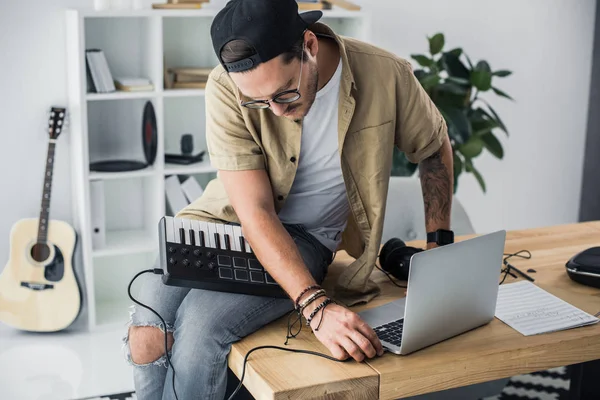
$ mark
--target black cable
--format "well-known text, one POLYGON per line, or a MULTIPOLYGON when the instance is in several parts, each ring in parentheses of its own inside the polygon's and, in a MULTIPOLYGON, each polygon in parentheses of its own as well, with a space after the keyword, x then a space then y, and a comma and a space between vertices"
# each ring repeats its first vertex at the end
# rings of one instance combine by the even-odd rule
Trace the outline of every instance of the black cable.
POLYGON ((138 301, 132 296, 131 291, 131 287, 136 278, 145 273, 152 273, 162 275, 163 273, 162 269, 152 269, 144 270, 136 274, 131 281, 128 286, 128 294, 132 301, 141 306, 149 310, 159 317, 158 318, 163 322, 165 337, 165 353, 168 363, 171 367, 173 371, 172 378, 173 391, 176 399, 178 400, 178 398, 175 387, 175 370, 171 362, 170 357, 168 351, 168 340, 167 325, 164 319, 155 310, 148 306, 138 301))
POLYGON ((375 264, 375 268, 376 268, 385 274, 390 281, 395 285, 400 288, 407 288, 407 286, 403 286, 396 283, 392 278, 389 273, 376 265, 375 264))
POLYGON ((529 250, 521 250, 515 253, 504 253, 505 258, 503 259, 506 260, 507 260, 511 258, 512 257, 518 257, 526 259, 531 259, 532 256, 529 250), (521 255, 521 253, 525 253, 528 255, 521 255))
POLYGON ((234 396, 241 388, 242 384, 245 374, 246 364, 248 360, 249 355, 253 352, 257 350, 264 349, 276 349, 291 352, 299 353, 303 353, 317 356, 325 358, 333 361, 340 362, 346 362, 352 358, 350 358, 343 360, 339 360, 331 356, 316 352, 307 350, 290 349, 277 346, 262 346, 256 347, 250 350, 246 355, 244 359, 241 378, 240 377, 240 382, 234 391, 228 399, 228 400, 232 400, 234 396))
MULTIPOLYGON (((165 353, 167 360, 173 371, 172 379, 173 387, 173 391, 177 400, 178 398, 175 388, 175 370, 171 362, 168 352, 168 342, 167 325, 164 319, 152 308, 136 300, 131 293, 131 287, 136 278, 145 273, 152 273, 162 275, 163 273, 162 269, 147 269, 139 272, 133 277, 128 286, 128 294, 131 300, 137 304, 153 312, 162 321, 165 331, 165 353)), ((231 395, 228 400, 231 400, 241 388, 244 378, 246 365, 249 355, 256 350, 272 348, 286 351, 314 355, 338 362, 344 362, 349 360, 350 358, 343 360, 339 360, 331 356, 313 351, 305 350, 288 349, 277 346, 260 346, 252 349, 247 353, 244 359, 241 379, 237 387, 231 395)), ((301 318, 300 314, 297 321, 290 325, 290 318, 293 313, 297 313, 294 309, 288 318, 288 333, 286 336, 286 346, 289 338, 295 338, 300 332, 302 328, 301 318), (300 320, 300 329, 295 334, 291 334, 291 328, 300 320)), ((321 320, 317 329, 320 327, 325 309, 330 303, 321 309, 321 320)))
POLYGON ((504 263, 505 267, 500 272, 505 274, 502 280, 498 285, 502 285, 509 274, 515 279, 518 277, 510 271, 513 270, 523 277, 527 279, 532 282, 535 280, 529 276, 529 275, 523 272, 511 265, 508 261, 511 257, 517 257, 527 259, 531 259, 532 256, 530 251, 525 249, 519 251, 515 253, 504 253, 503 265, 504 263))

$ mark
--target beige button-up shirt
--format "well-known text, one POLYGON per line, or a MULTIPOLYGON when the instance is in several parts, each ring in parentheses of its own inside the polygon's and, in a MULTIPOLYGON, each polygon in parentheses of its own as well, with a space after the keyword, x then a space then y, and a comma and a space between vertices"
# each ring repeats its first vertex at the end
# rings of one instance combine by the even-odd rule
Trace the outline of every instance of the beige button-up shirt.
MULTIPOLYGON (((340 248, 356 259, 342 273, 336 283, 332 297, 348 306, 369 301, 381 291, 370 278, 380 247, 394 145, 404 152, 409 160, 416 163, 430 156, 440 148, 447 134, 446 125, 441 115, 414 75, 409 62, 379 48, 351 38, 338 36, 326 25, 318 23, 309 28, 316 34, 333 37, 339 46, 342 60, 342 74, 339 98, 338 137, 342 171, 351 211, 340 248)), ((271 182, 276 212, 281 210, 294 181, 300 149, 302 124, 275 115, 269 110, 251 110, 240 105, 239 92, 222 65, 212 71, 206 87, 206 136, 211 165, 220 170, 266 169, 271 182)), ((218 222, 240 222, 218 177, 208 184, 202 196, 178 213, 179 217, 201 219, 218 222)), ((402 207, 399 203, 387 207, 402 207)))

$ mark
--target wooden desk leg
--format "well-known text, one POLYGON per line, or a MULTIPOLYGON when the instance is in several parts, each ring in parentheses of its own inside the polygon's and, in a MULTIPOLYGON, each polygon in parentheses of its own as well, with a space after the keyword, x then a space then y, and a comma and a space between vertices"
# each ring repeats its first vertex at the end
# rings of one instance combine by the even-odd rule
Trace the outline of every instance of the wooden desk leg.
POLYGON ((570 381, 569 400, 600 399, 600 382, 597 377, 600 377, 600 359, 588 362, 582 363, 569 366, 570 374, 570 381))

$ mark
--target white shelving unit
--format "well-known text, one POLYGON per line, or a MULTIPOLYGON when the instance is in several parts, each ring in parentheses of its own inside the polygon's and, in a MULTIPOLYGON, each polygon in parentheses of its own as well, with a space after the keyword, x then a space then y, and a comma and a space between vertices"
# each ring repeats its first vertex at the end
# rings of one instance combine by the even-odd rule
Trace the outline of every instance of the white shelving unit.
MULTIPOLYGON (((126 288, 135 273, 143 269, 151 268, 158 254, 158 221, 167 213, 163 180, 170 175, 194 175, 203 187, 217 173, 205 155, 205 161, 187 166, 164 163, 164 153, 179 153, 181 134, 193 133, 195 153, 206 149, 204 110, 205 92, 201 89, 163 89, 163 68, 178 66, 212 67, 218 64, 210 39, 210 25, 218 9, 198 10, 166 10, 96 11, 89 9, 67 10, 67 54, 74 223, 78 234, 85 276, 85 302, 89 311, 89 326, 92 330, 117 324, 122 326, 127 320, 130 301, 126 288), (87 93, 85 50, 89 48, 99 48, 104 51, 113 76, 144 76, 151 79, 155 87, 153 91, 141 92, 87 93), (90 172, 89 163, 105 159, 125 159, 144 160, 141 133, 143 107, 147 101, 152 102, 157 119, 158 141, 157 157, 153 165, 138 171, 110 173, 90 172), (104 182, 106 245, 101 248, 93 248, 90 183, 99 180, 104 182)), ((367 40, 369 18, 364 13, 333 9, 325 11, 323 21, 340 34, 367 40)))

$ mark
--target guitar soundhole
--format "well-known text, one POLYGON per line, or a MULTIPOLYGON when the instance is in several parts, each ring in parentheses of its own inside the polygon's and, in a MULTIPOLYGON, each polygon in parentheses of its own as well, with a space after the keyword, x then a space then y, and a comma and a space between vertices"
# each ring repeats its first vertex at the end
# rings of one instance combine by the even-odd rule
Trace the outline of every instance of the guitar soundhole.
POLYGON ((34 260, 38 262, 41 262, 47 260, 50 254, 50 249, 48 245, 46 244, 41 243, 37 243, 32 247, 31 251, 31 255, 34 260))

